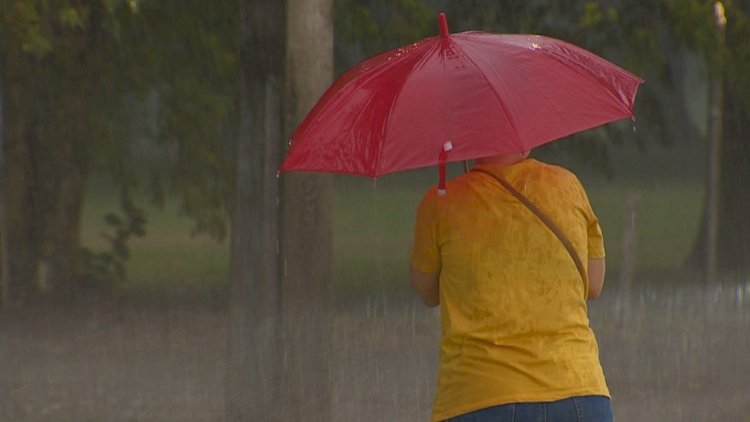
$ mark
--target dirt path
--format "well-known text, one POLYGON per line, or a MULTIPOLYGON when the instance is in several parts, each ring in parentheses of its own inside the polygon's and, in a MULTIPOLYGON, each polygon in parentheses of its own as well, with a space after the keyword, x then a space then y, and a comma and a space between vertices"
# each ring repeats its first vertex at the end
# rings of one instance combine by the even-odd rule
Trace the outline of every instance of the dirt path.
POLYGON ((218 421, 222 411, 222 401, 226 336, 226 313, 96 308, 77 310, 31 308, 12 310, 2 315, 2 344, 0 348, 0 421, 218 421))
MULTIPOLYGON (((29 421, 223 421, 223 408, 227 314, 223 310, 147 309, 122 306, 90 306, 74 310, 57 307, 21 307, 0 312, 0 421, 18 422, 29 421)), ((628 298, 621 307, 611 296, 591 305, 591 320, 597 335, 618 421, 745 421, 750 410, 750 290, 713 292, 687 291, 679 295, 645 291, 628 298)), ((333 399, 335 421, 427 421, 434 389, 438 332, 436 314, 410 303, 382 308, 375 302, 338 311, 334 320, 333 399)))

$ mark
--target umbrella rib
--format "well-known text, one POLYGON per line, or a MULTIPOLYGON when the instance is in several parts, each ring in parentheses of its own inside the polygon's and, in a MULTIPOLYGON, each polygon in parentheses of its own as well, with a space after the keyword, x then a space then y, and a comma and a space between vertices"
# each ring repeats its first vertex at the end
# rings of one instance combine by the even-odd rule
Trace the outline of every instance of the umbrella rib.
POLYGON ((526 148, 525 147, 522 142, 516 123, 512 116, 508 111, 508 106, 499 94, 476 62, 462 50, 465 48, 473 49, 469 46, 463 45, 456 43, 456 45, 460 47, 460 51, 467 60, 476 70, 480 75, 482 79, 486 82, 497 101, 511 126, 516 137, 515 142, 522 150, 526 148))
MULTIPOLYGON (((582 66, 580 62, 576 61, 571 61, 569 57, 559 52, 552 49, 547 49, 543 50, 547 56, 553 58, 563 65, 581 74, 586 74, 599 81, 602 88, 606 90, 615 98, 620 99, 620 103, 624 105, 627 109, 628 114, 632 116, 632 106, 633 101, 623 94, 624 89, 614 87, 613 85, 621 86, 620 80, 613 80, 602 74, 604 72, 597 72, 594 68, 582 66)), ((582 57, 592 55, 597 59, 605 60, 597 55, 561 40, 561 45, 566 46, 572 53, 582 57)), ((606 70, 610 74, 614 73, 618 75, 622 78, 638 80, 640 85, 640 78, 633 75, 623 69, 614 65, 606 70)), ((600 70, 600 65, 595 68, 600 70)))
MULTIPOLYGON (((399 89, 396 93, 394 100, 390 103, 390 107, 384 125, 384 132, 381 141, 382 145, 378 152, 378 157, 375 164, 375 171, 377 172, 380 167, 385 148, 384 146, 386 138, 388 138, 389 128, 388 122, 392 115, 391 111, 395 109, 399 102, 403 89, 399 89)), ((433 52, 438 49, 438 44, 430 50, 426 48, 431 44, 427 43, 422 43, 424 47, 419 49, 427 50, 416 62, 415 66, 418 67, 430 58, 433 52)), ((407 75, 401 83, 401 88, 408 82, 409 79, 407 75)))

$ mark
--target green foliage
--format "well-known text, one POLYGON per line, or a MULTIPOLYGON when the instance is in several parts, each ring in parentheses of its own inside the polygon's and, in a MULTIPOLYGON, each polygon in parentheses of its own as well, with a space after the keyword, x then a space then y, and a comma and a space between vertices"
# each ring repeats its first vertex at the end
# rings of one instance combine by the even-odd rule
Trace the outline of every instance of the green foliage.
POLYGON ((336 69, 339 73, 363 58, 407 44, 437 33, 436 14, 421 0, 388 0, 384 1, 362 0, 338 0, 334 2, 335 46, 336 69))
POLYGON ((123 11, 133 13, 137 12, 137 1, 108 0, 64 0, 52 2, 45 0, 13 0, 0 9, 0 14, 7 30, 7 44, 3 47, 6 52, 18 49, 39 59, 55 53, 55 48, 67 44, 72 33, 81 38, 87 38, 81 31, 101 25, 104 29, 116 27, 112 24, 122 17, 123 11))
POLYGON ((78 10, 70 6, 66 6, 61 9, 59 16, 59 20, 61 24, 71 29, 84 29, 84 18, 82 17, 82 13, 78 10))
POLYGON ((166 191, 184 197, 185 213, 195 218, 198 230, 207 230, 220 237, 225 231, 223 207, 228 192, 227 181, 231 179, 231 162, 227 160, 226 145, 234 110, 234 88, 236 84, 236 2, 230 1, 208 7, 202 2, 146 2, 131 0, 71 0, 65 1, 17 0, 0 10, 3 27, 1 48, 4 56, 3 81, 7 91, 6 103, 12 118, 6 120, 10 135, 25 132, 24 126, 34 124, 38 140, 51 150, 62 138, 75 144, 85 171, 107 171, 125 187, 138 188, 140 177, 153 181, 145 187, 154 187, 154 198, 166 191), (136 138, 149 138, 175 153, 173 159, 155 163, 158 168, 144 169, 130 160, 136 138), (137 109, 147 107, 155 94, 157 101, 158 126, 137 124, 138 120, 150 117, 134 113, 137 109))
POLYGON ((159 192, 171 192, 181 198, 183 212, 195 221, 194 232, 205 232, 222 239, 226 234, 226 215, 225 206, 232 192, 233 170, 232 154, 228 150, 235 110, 237 78, 237 3, 232 1, 213 5, 208 9, 202 1, 178 3, 143 3, 139 12, 153 22, 171 22, 168 26, 156 34, 149 42, 160 46, 159 50, 151 49, 148 58, 155 71, 154 86, 158 95, 158 124, 155 139, 161 147, 173 152, 175 160, 160 163, 159 167, 148 173, 153 195, 161 200, 159 192))
POLYGON ((726 60, 727 84, 735 90, 741 93, 740 96, 746 100, 746 108, 750 110, 750 43, 747 42, 750 40, 750 2, 732 1, 734 2, 727 2, 728 7, 726 13, 727 17, 725 54, 726 60))
MULTIPOLYGON (((124 137, 130 123, 123 112, 121 96, 127 89, 127 77, 123 77, 121 70, 127 68, 127 58, 120 54, 117 41, 108 32, 100 33, 100 23, 115 18, 99 6, 98 2, 48 2, 27 0, 14 2, 14 7, 1 20, 14 24, 8 27, 9 35, 2 47, 4 57, 3 80, 9 117, 6 121, 8 136, 21 136, 32 125, 41 148, 52 150, 62 142, 74 144, 82 163, 100 163, 111 169, 111 162, 102 157, 121 155, 123 149, 112 145, 113 137, 124 137), (53 10, 51 4, 59 8, 53 10)), ((127 141, 119 140, 120 146, 127 141)))
POLYGON ((132 236, 143 237, 146 233, 145 228, 146 220, 144 211, 135 205, 128 191, 123 191, 120 196, 120 206, 122 214, 109 213, 105 215, 104 222, 111 232, 102 232, 101 236, 109 246, 109 250, 95 252, 85 247, 81 248, 81 264, 79 270, 78 281, 91 286, 112 287, 123 282, 126 275, 126 265, 130 255, 130 249, 127 242, 132 236))
MULTIPOLYGON (((54 244, 54 233, 44 232, 51 219, 69 219, 55 226, 77 227, 77 215, 54 213, 63 196, 75 203, 74 189, 61 189, 62 182, 74 175, 106 174, 125 192, 147 191, 158 204, 167 194, 181 200, 183 213, 195 222, 194 230, 223 238, 227 229, 226 206, 232 187, 234 161, 229 151, 235 118, 238 1, 224 1, 209 5, 197 0, 174 2, 147 2, 139 0, 11 0, 0 3, 0 85, 3 94, 4 122, 3 134, 7 149, 24 155, 22 178, 15 177, 13 191, 21 192, 11 204, 14 215, 24 216, 26 229, 18 228, 19 234, 40 226, 39 236, 25 237, 27 254, 15 254, 27 274, 33 273, 40 250, 56 256, 54 248, 77 250, 77 245, 54 244)), ((129 254, 125 243, 145 223, 132 220, 132 209, 124 205, 122 221, 109 215, 111 250, 105 254, 82 253, 87 278, 117 277, 129 254)))
POLYGON ((617 10, 613 7, 604 6, 595 1, 589 1, 585 3, 578 25, 581 28, 586 28, 595 27, 602 24, 612 24, 617 22, 619 16, 617 10))

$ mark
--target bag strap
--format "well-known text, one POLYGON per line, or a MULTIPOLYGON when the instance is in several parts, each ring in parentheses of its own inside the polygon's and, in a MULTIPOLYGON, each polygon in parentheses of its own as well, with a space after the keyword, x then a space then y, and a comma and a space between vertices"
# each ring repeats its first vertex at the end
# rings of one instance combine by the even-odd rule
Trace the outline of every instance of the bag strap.
POLYGON ((496 180, 510 193, 528 208, 553 232, 563 245, 573 260, 578 271, 585 284, 587 280, 586 273, 581 260, 570 241, 564 234, 544 212, 506 181, 500 177, 485 170, 477 168, 474 168, 470 171, 474 171, 488 175, 496 180))

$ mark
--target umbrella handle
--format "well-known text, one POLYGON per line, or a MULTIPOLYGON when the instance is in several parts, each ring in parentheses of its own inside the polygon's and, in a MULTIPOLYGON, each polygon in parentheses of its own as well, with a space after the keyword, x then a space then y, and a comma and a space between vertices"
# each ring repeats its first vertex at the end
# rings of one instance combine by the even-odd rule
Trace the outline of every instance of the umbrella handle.
POLYGON ((443 197, 446 193, 446 169, 447 153, 454 148, 451 141, 447 141, 449 142, 444 143, 439 154, 439 160, 438 164, 439 174, 438 195, 443 197))

